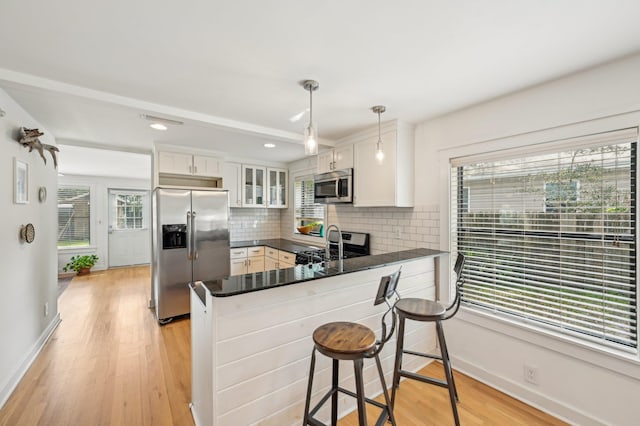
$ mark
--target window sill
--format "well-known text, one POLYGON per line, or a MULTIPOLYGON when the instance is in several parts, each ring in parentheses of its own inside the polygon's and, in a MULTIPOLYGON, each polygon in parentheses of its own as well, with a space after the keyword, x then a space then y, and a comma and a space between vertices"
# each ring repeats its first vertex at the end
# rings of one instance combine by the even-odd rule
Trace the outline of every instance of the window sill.
POLYGON ((595 365, 635 379, 640 381, 640 360, 637 353, 628 353, 620 350, 610 349, 546 329, 514 320, 499 317, 461 305, 460 311, 455 318, 461 321, 535 345, 545 349, 595 365))
POLYGON ((86 246, 79 246, 61 247, 57 247, 58 252, 71 253, 71 254, 80 253, 91 251, 94 252, 97 250, 97 246, 93 245, 88 245, 86 246))

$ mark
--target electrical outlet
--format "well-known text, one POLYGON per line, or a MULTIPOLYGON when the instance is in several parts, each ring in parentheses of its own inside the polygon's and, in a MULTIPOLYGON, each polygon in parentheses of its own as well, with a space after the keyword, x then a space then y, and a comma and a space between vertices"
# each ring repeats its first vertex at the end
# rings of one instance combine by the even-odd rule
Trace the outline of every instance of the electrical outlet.
POLYGON ((47 317, 49 313, 49 306, 47 301, 44 305, 44 316, 47 317))
POLYGON ((536 367, 526 364, 524 364, 523 368, 524 380, 532 384, 537 385, 539 384, 538 370, 536 367))

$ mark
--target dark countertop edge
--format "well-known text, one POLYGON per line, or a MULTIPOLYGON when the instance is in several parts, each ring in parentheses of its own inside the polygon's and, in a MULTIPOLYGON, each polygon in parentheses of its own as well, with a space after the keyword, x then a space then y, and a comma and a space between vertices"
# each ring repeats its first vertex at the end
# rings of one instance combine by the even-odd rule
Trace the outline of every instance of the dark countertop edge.
POLYGON ((264 246, 297 254, 299 252, 314 249, 324 249, 324 247, 317 246, 296 241, 278 238, 272 239, 255 240, 235 241, 230 242, 230 249, 239 248, 264 246))
MULTIPOLYGON (((207 282, 203 282, 203 286, 208 290, 213 297, 227 297, 267 290, 299 283, 310 281, 374 269, 424 258, 438 257, 449 254, 450 252, 431 249, 422 248, 420 249, 413 249, 367 256, 363 257, 343 260, 344 264, 347 265, 351 262, 367 260, 373 262, 367 265, 351 267, 347 270, 339 271, 337 265, 337 260, 329 263, 336 266, 329 266, 329 273, 325 274, 321 274, 299 279, 294 279, 260 288, 254 288, 225 292, 217 292, 207 287, 207 282), (411 252, 422 252, 422 254, 415 253, 406 257, 385 261, 375 262, 376 258, 381 258, 393 256, 398 256, 404 253, 408 254, 411 252)), ((299 265, 298 268, 306 267, 306 265, 299 265)), ((241 277, 244 275, 239 275, 236 277, 241 277)))

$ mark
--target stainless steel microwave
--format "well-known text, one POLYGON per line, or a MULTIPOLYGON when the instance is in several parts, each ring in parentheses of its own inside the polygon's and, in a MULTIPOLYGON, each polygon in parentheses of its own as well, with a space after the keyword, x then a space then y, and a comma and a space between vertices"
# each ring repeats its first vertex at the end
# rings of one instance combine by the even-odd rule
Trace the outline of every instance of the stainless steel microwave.
POLYGON ((353 197, 352 191, 353 185, 353 169, 350 168, 317 175, 314 176, 315 203, 353 203, 353 197))

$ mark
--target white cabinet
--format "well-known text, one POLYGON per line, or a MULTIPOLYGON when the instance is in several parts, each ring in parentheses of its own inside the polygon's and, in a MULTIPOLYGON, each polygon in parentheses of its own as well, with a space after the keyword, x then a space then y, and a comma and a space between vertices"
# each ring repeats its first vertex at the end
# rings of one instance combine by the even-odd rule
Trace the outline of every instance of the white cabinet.
POLYGON ((266 207, 266 200, 265 194, 266 168, 257 166, 246 165, 242 164, 242 207, 266 207))
POLYGON ((377 134, 366 137, 354 144, 354 207, 383 206, 412 207, 414 194, 414 144, 413 127, 404 123, 394 122, 385 126, 381 136, 383 141, 384 159, 380 163, 376 157, 376 146, 378 138, 377 134))
POLYGON ((202 155, 196 155, 163 151, 160 151, 158 155, 158 173, 179 175, 209 177, 220 177, 222 174, 222 163, 220 159, 213 157, 202 155))
POLYGON ((192 155, 180 153, 166 152, 160 151, 158 157, 158 169, 159 173, 163 173, 185 175, 192 175, 192 155))
POLYGON ((288 204, 287 181, 287 170, 283 169, 269 168, 267 170, 267 180, 268 194, 267 207, 272 208, 286 208, 288 204))
POLYGON ((223 169, 222 165, 223 163, 220 159, 213 157, 198 155, 193 155, 193 176, 216 177, 221 177, 223 173, 223 169))
POLYGON ((242 207, 242 191, 241 187, 242 177, 242 165, 238 163, 226 162, 223 165, 223 171, 222 175, 223 179, 223 188, 229 191, 229 207, 242 207))
POLYGON ((261 247, 254 247, 230 249, 230 275, 240 275, 257 272, 261 272, 265 270, 265 264, 264 247, 260 246, 261 247))
POLYGON ((341 147, 337 147, 331 150, 319 153, 317 157, 317 174, 324 173, 336 170, 340 170, 354 167, 354 153, 352 145, 346 145, 341 147))

